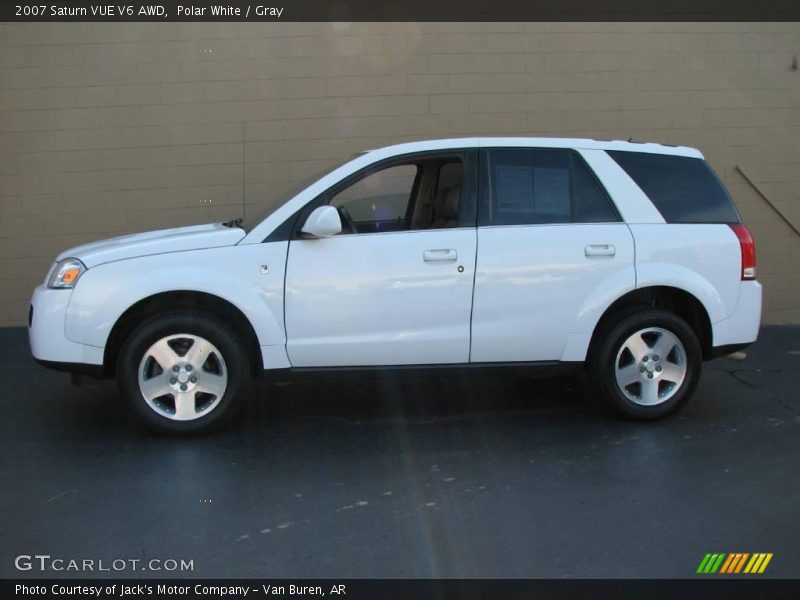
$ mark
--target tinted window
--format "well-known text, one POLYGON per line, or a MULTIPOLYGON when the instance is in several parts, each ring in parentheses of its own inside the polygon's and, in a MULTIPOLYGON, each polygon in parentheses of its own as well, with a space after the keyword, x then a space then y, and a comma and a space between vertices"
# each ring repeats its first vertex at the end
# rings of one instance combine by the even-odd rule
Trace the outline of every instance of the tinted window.
POLYGON ((627 173, 651 200, 668 223, 724 223, 739 222, 740 218, 726 190, 710 167, 702 159, 689 157, 620 151, 607 152, 627 173))
POLYGON ((606 194, 580 157, 571 150, 523 149, 495 149, 484 152, 484 175, 482 179, 482 201, 480 221, 481 225, 500 225, 587 222, 611 222, 620 220, 606 194))

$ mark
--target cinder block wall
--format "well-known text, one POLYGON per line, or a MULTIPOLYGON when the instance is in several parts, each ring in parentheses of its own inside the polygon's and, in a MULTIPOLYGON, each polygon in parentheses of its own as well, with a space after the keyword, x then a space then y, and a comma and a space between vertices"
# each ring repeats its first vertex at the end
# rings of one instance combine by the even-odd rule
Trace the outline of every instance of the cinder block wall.
POLYGON ((0 325, 24 325, 31 289, 41 281, 56 252, 76 244, 122 233, 230 218, 270 202, 278 188, 366 148, 421 138, 483 134, 544 135, 649 140, 700 147, 727 183, 759 244, 759 275, 766 288, 764 321, 772 323, 800 323, 800 240, 735 169, 738 165, 787 216, 800 226, 800 73, 791 65, 800 51, 800 24, 640 24, 576 23, 530 24, 196 24, 60 24, 0 24, 0 325))

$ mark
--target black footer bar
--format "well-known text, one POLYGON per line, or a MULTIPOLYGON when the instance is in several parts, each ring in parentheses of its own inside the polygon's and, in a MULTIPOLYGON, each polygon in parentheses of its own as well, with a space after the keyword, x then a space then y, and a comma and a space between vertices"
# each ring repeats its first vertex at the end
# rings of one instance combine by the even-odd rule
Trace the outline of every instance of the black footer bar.
POLYGON ((430 600, 500 598, 504 600, 524 599, 549 600, 573 600, 581 598, 625 600, 691 600, 695 598, 705 600, 795 600, 800 597, 800 580, 776 580, 742 577, 699 576, 693 579, 675 580, 550 580, 544 579, 522 580, 407 580, 333 580, 261 580, 253 579, 209 580, 176 579, 172 580, 73 579, 69 580, 3 580, 0 598, 44 598, 54 600, 79 599, 169 598, 174 600, 215 599, 251 599, 262 600, 268 598, 300 599, 319 598, 350 600, 430 600))

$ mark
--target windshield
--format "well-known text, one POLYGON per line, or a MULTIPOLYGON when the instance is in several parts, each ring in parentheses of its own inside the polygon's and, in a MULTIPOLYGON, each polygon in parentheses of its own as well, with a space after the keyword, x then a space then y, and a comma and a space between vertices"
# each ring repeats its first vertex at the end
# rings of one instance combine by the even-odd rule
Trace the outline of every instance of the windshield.
POLYGON ((249 207, 245 206, 246 212, 238 226, 245 230, 248 233, 263 221, 277 209, 300 192, 318 180, 364 153, 359 153, 343 161, 338 163, 333 166, 321 170, 299 182, 285 182, 277 185, 279 190, 261 206, 261 203, 254 207, 249 207))

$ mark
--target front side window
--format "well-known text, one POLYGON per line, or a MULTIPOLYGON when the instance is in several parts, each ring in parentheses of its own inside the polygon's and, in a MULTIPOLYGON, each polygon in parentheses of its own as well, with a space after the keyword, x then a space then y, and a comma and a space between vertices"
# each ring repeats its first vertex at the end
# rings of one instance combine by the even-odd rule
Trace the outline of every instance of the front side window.
POLYGON ((406 218, 419 169, 414 163, 390 167, 368 175, 334 196, 330 204, 349 217, 361 228, 367 228, 377 231, 406 229, 406 218))
POLYGON ((480 225, 508 225, 562 223, 616 222, 620 220, 607 195, 578 154, 568 149, 545 149, 520 148, 516 149, 489 149, 482 154, 481 205, 479 220, 480 225))
POLYGON ((358 178, 342 189, 333 192, 329 204, 338 210, 343 225, 342 234, 387 232, 450 228, 460 226, 467 195, 464 188, 465 170, 462 156, 442 155, 409 160, 370 172, 358 178))

